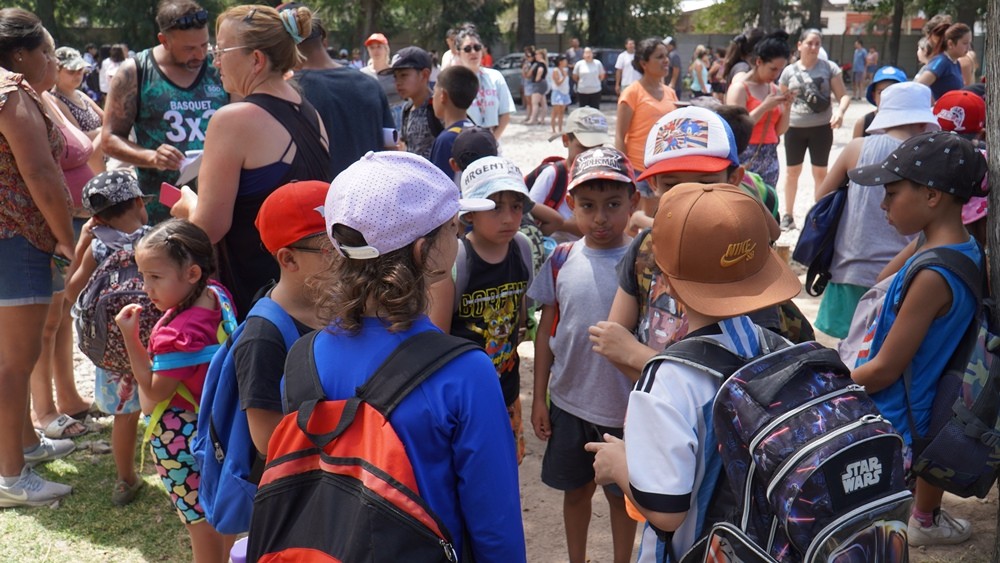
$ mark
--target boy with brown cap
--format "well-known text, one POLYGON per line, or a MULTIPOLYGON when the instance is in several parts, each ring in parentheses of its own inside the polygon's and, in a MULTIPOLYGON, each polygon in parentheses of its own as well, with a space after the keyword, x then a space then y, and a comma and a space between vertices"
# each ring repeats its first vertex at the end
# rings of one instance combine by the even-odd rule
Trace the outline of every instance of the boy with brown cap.
MULTIPOLYGON (((747 361, 763 352, 764 330, 752 322, 746 314, 788 300, 801 291, 798 278, 770 246, 769 215, 755 198, 738 188, 723 184, 680 184, 663 194, 652 231, 655 261, 666 278, 675 299, 683 306, 689 326, 689 335, 712 338, 747 361)), ((629 397, 623 441, 606 434, 603 442, 588 443, 587 449, 597 453, 594 466, 598 484, 618 484, 646 520, 638 561, 665 561, 664 553, 683 554, 697 541, 721 467, 718 441, 712 435, 712 405, 719 383, 699 369, 669 359, 648 364, 629 397)))

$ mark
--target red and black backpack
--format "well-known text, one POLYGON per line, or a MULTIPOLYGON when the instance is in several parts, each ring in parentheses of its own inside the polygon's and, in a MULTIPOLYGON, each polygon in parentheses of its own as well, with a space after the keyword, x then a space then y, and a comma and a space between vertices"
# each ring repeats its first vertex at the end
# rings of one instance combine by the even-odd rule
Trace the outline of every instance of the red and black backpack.
POLYGON ((525 183, 529 190, 531 189, 541 172, 551 166, 554 170, 555 174, 555 178, 544 201, 545 205, 553 209, 558 209, 566 195, 569 181, 569 172, 565 158, 558 156, 551 156, 543 159, 542 163, 527 174, 524 179, 525 183))

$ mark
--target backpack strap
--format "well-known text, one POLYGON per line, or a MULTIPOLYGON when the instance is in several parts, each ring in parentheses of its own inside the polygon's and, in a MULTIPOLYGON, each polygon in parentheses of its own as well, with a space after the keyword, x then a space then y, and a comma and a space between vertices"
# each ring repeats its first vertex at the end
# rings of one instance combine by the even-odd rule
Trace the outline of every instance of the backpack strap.
POLYGON ((326 397, 320 381, 315 358, 315 341, 321 331, 317 330, 301 338, 290 348, 286 359, 285 372, 285 384, 283 396, 283 409, 286 414, 298 410, 301 405, 307 402, 321 400, 326 397))
POLYGON ((569 174, 564 158, 551 163, 555 173, 555 177, 548 193, 544 201, 545 205, 553 209, 558 209, 566 195, 569 181, 569 174))
MULTIPOLYGON (((552 276, 553 294, 556 292, 556 284, 559 272, 567 260, 571 252, 574 242, 566 242, 557 245, 550 258, 549 257, 552 276)), ((555 336, 557 327, 559 320, 559 305, 557 300, 555 306, 555 316, 549 336, 555 336)))
MULTIPOLYGON (((481 347, 468 340, 429 329, 410 337, 399 345, 383 362, 371 377, 357 389, 355 397, 347 400, 337 426, 330 432, 320 435, 308 432, 308 422, 319 400, 311 399, 303 403, 298 409, 297 422, 300 429, 318 447, 323 448, 345 431, 352 423, 362 402, 367 403, 377 410, 387 419, 403 399, 412 391, 446 364, 458 356, 470 351, 482 351, 481 347)), ((314 360, 312 370, 318 379, 314 360)))
POLYGON ((199 350, 172 352, 155 355, 151 358, 152 364, 152 372, 161 371, 193 366, 210 362, 217 351, 222 347, 222 342, 228 342, 228 336, 232 334, 238 326, 232 302, 221 287, 209 283, 208 287, 215 293, 218 299, 221 311, 221 318, 218 335, 219 344, 208 345, 199 350))
POLYGON ((155 427, 162 418, 174 396, 178 395, 194 406, 194 411, 197 415, 199 411, 199 402, 194 399, 193 395, 183 382, 180 382, 173 395, 157 404, 147 419, 140 449, 140 468, 144 466, 144 455, 153 433, 155 427))
POLYGON ((458 312, 462 294, 468 286, 469 278, 472 267, 472 253, 471 243, 467 238, 463 237, 457 253, 454 268, 455 272, 453 313, 458 312))
POLYGON ((246 318, 257 317, 265 319, 273 324, 281 334, 286 347, 287 352, 299 338, 299 332, 294 320, 283 308, 270 298, 265 296, 258 300, 253 306, 246 318))

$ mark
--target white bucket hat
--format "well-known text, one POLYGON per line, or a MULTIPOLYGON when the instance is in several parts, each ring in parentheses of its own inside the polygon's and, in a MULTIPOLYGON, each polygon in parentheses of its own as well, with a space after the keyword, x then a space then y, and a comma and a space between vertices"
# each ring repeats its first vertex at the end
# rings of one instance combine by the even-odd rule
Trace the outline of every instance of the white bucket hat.
POLYGON ((930 88, 925 85, 914 82, 902 82, 891 85, 882 91, 880 103, 875 117, 867 129, 867 133, 884 133, 886 129, 903 125, 922 124, 926 126, 924 131, 928 132, 940 130, 940 125, 932 110, 932 94, 930 88))

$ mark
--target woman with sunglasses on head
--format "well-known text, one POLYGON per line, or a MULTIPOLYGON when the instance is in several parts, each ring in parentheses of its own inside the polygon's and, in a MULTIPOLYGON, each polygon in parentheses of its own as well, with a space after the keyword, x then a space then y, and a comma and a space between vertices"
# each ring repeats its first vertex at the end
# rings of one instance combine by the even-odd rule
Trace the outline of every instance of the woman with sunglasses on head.
POLYGON ((475 72, 479 80, 479 93, 467 112, 470 119, 477 125, 491 130, 495 138, 499 140, 510 121, 511 115, 515 110, 514 102, 503 75, 498 71, 481 65, 484 46, 477 32, 470 28, 464 28, 458 34, 459 58, 460 63, 475 72))
POLYGON ((265 198, 280 186, 295 180, 331 181, 328 136, 319 114, 284 77, 285 73, 299 65, 303 59, 296 45, 311 35, 313 14, 305 7, 292 7, 279 11, 264 5, 244 5, 229 9, 218 17, 216 25, 217 46, 213 48, 214 66, 218 68, 225 90, 244 101, 227 105, 213 116, 207 130, 198 193, 185 189, 181 200, 171 210, 173 215, 189 219, 204 230, 219 248, 221 282, 231 291, 240 320, 245 315, 258 292, 279 275, 278 266, 264 247, 253 222, 265 198))

